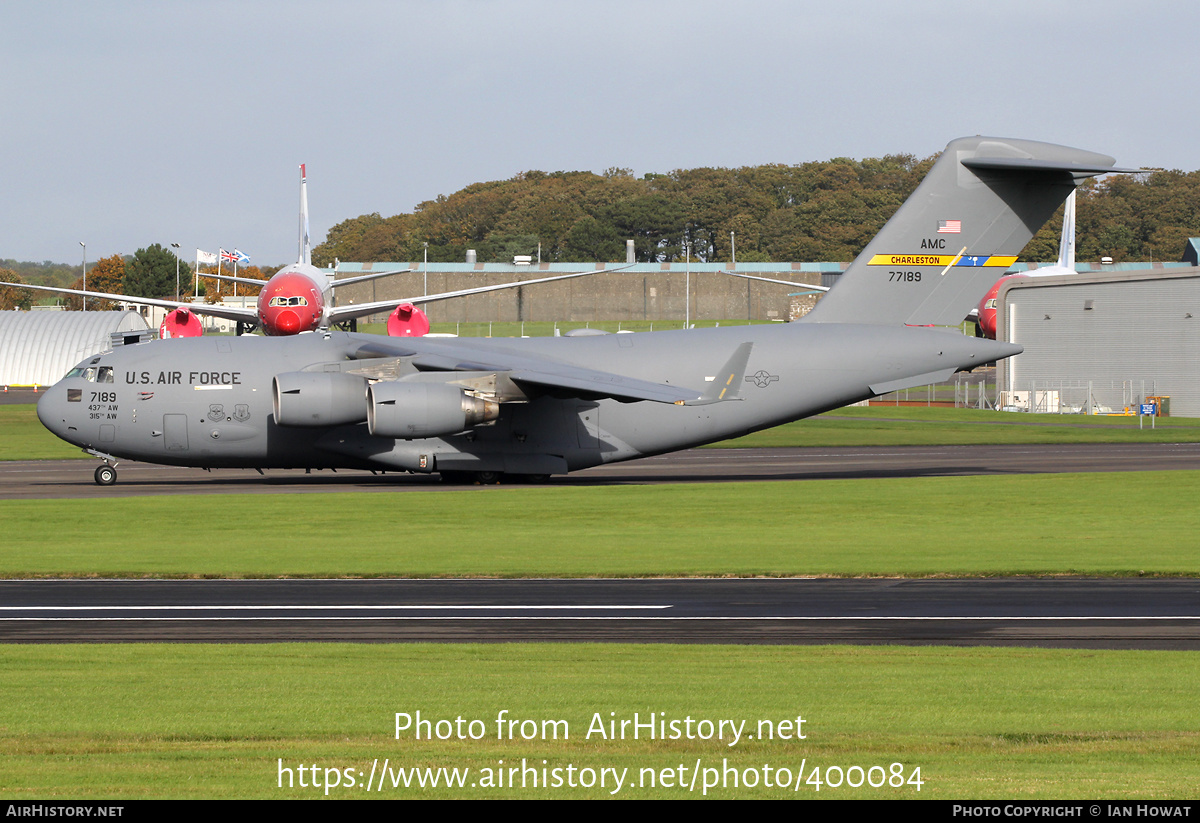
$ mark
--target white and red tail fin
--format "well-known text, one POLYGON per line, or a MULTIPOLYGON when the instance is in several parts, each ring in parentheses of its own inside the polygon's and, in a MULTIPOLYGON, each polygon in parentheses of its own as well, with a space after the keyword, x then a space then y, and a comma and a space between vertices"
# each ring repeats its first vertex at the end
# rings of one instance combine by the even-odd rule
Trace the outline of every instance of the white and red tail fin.
POLYGON ((1065 202, 1062 233, 1060 243, 1060 249, 1056 266, 1073 272, 1075 269, 1075 214, 1076 190, 1072 190, 1065 202))
POLYGON ((298 262, 311 266, 311 254, 308 209, 306 189, 306 165, 301 163, 300 202, 298 262))

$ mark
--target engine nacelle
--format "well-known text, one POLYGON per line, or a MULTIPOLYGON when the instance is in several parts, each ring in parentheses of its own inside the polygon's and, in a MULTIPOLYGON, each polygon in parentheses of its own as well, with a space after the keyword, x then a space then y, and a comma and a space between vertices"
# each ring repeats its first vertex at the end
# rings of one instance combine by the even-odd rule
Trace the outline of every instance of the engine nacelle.
POLYGON ((273 410, 276 423, 283 426, 314 427, 360 423, 368 418, 367 393, 367 382, 363 377, 337 372, 292 372, 276 375, 272 381, 273 410))
POLYGON ((167 313, 164 317, 159 329, 160 339, 165 339, 181 337, 197 337, 202 336, 203 330, 200 318, 185 307, 179 307, 167 313))
POLYGON ((403 439, 413 439, 453 434, 499 417, 499 404, 469 395, 459 387, 441 383, 391 381, 375 383, 367 390, 368 426, 371 435, 403 439))
POLYGON ((426 314, 410 303, 406 303, 399 306, 389 315, 386 326, 388 336, 409 337, 423 336, 430 331, 430 323, 426 314))

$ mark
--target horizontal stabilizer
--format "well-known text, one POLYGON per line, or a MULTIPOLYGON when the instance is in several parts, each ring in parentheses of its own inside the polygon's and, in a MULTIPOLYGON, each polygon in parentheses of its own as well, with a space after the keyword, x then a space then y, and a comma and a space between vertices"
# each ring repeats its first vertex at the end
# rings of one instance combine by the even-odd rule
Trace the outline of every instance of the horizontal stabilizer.
POLYGON ((975 157, 962 160, 963 165, 973 169, 988 169, 1012 171, 1043 172, 1051 173, 1060 172, 1087 177, 1111 173, 1140 173, 1142 169, 1124 168, 1101 165, 1010 157, 975 157))

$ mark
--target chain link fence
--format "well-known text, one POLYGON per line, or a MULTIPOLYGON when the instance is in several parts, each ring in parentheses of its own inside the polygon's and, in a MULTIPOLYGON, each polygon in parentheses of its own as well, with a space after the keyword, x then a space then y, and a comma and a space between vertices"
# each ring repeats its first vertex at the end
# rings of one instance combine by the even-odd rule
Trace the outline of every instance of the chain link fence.
POLYGON ((1160 395, 1155 380, 1147 379, 1097 381, 1060 379, 1016 381, 1011 390, 1000 390, 995 381, 995 370, 990 369, 956 375, 953 380, 891 392, 871 401, 872 405, 948 407, 1050 414, 1138 414, 1140 406, 1145 403, 1155 403, 1158 416, 1167 416, 1170 412, 1170 398, 1160 395))

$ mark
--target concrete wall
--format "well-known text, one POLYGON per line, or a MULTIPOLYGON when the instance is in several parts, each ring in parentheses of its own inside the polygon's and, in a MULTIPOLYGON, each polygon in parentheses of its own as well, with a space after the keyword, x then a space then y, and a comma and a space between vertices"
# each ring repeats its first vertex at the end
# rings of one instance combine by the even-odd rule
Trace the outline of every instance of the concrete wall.
MULTIPOLYGON (((433 322, 646 320, 681 321, 685 318, 685 286, 688 276, 682 264, 642 264, 628 271, 604 271, 559 282, 523 287, 429 304, 424 308, 433 322)), ((821 271, 792 270, 791 264, 774 264, 773 270, 761 271, 762 265, 755 266, 754 275, 790 280, 795 287, 751 281, 721 273, 723 266, 695 264, 690 274, 692 319, 716 319, 787 320, 790 312, 790 294, 806 284, 821 284, 821 271)), ((436 293, 543 277, 582 269, 567 265, 520 267, 515 266, 452 264, 444 269, 431 265, 428 274, 428 293, 436 293)), ((375 271, 416 265, 418 271, 337 289, 338 305, 423 295, 425 279, 418 264, 369 264, 375 271)), ((338 269, 339 277, 351 277, 371 271, 367 266, 343 264, 338 269)))

